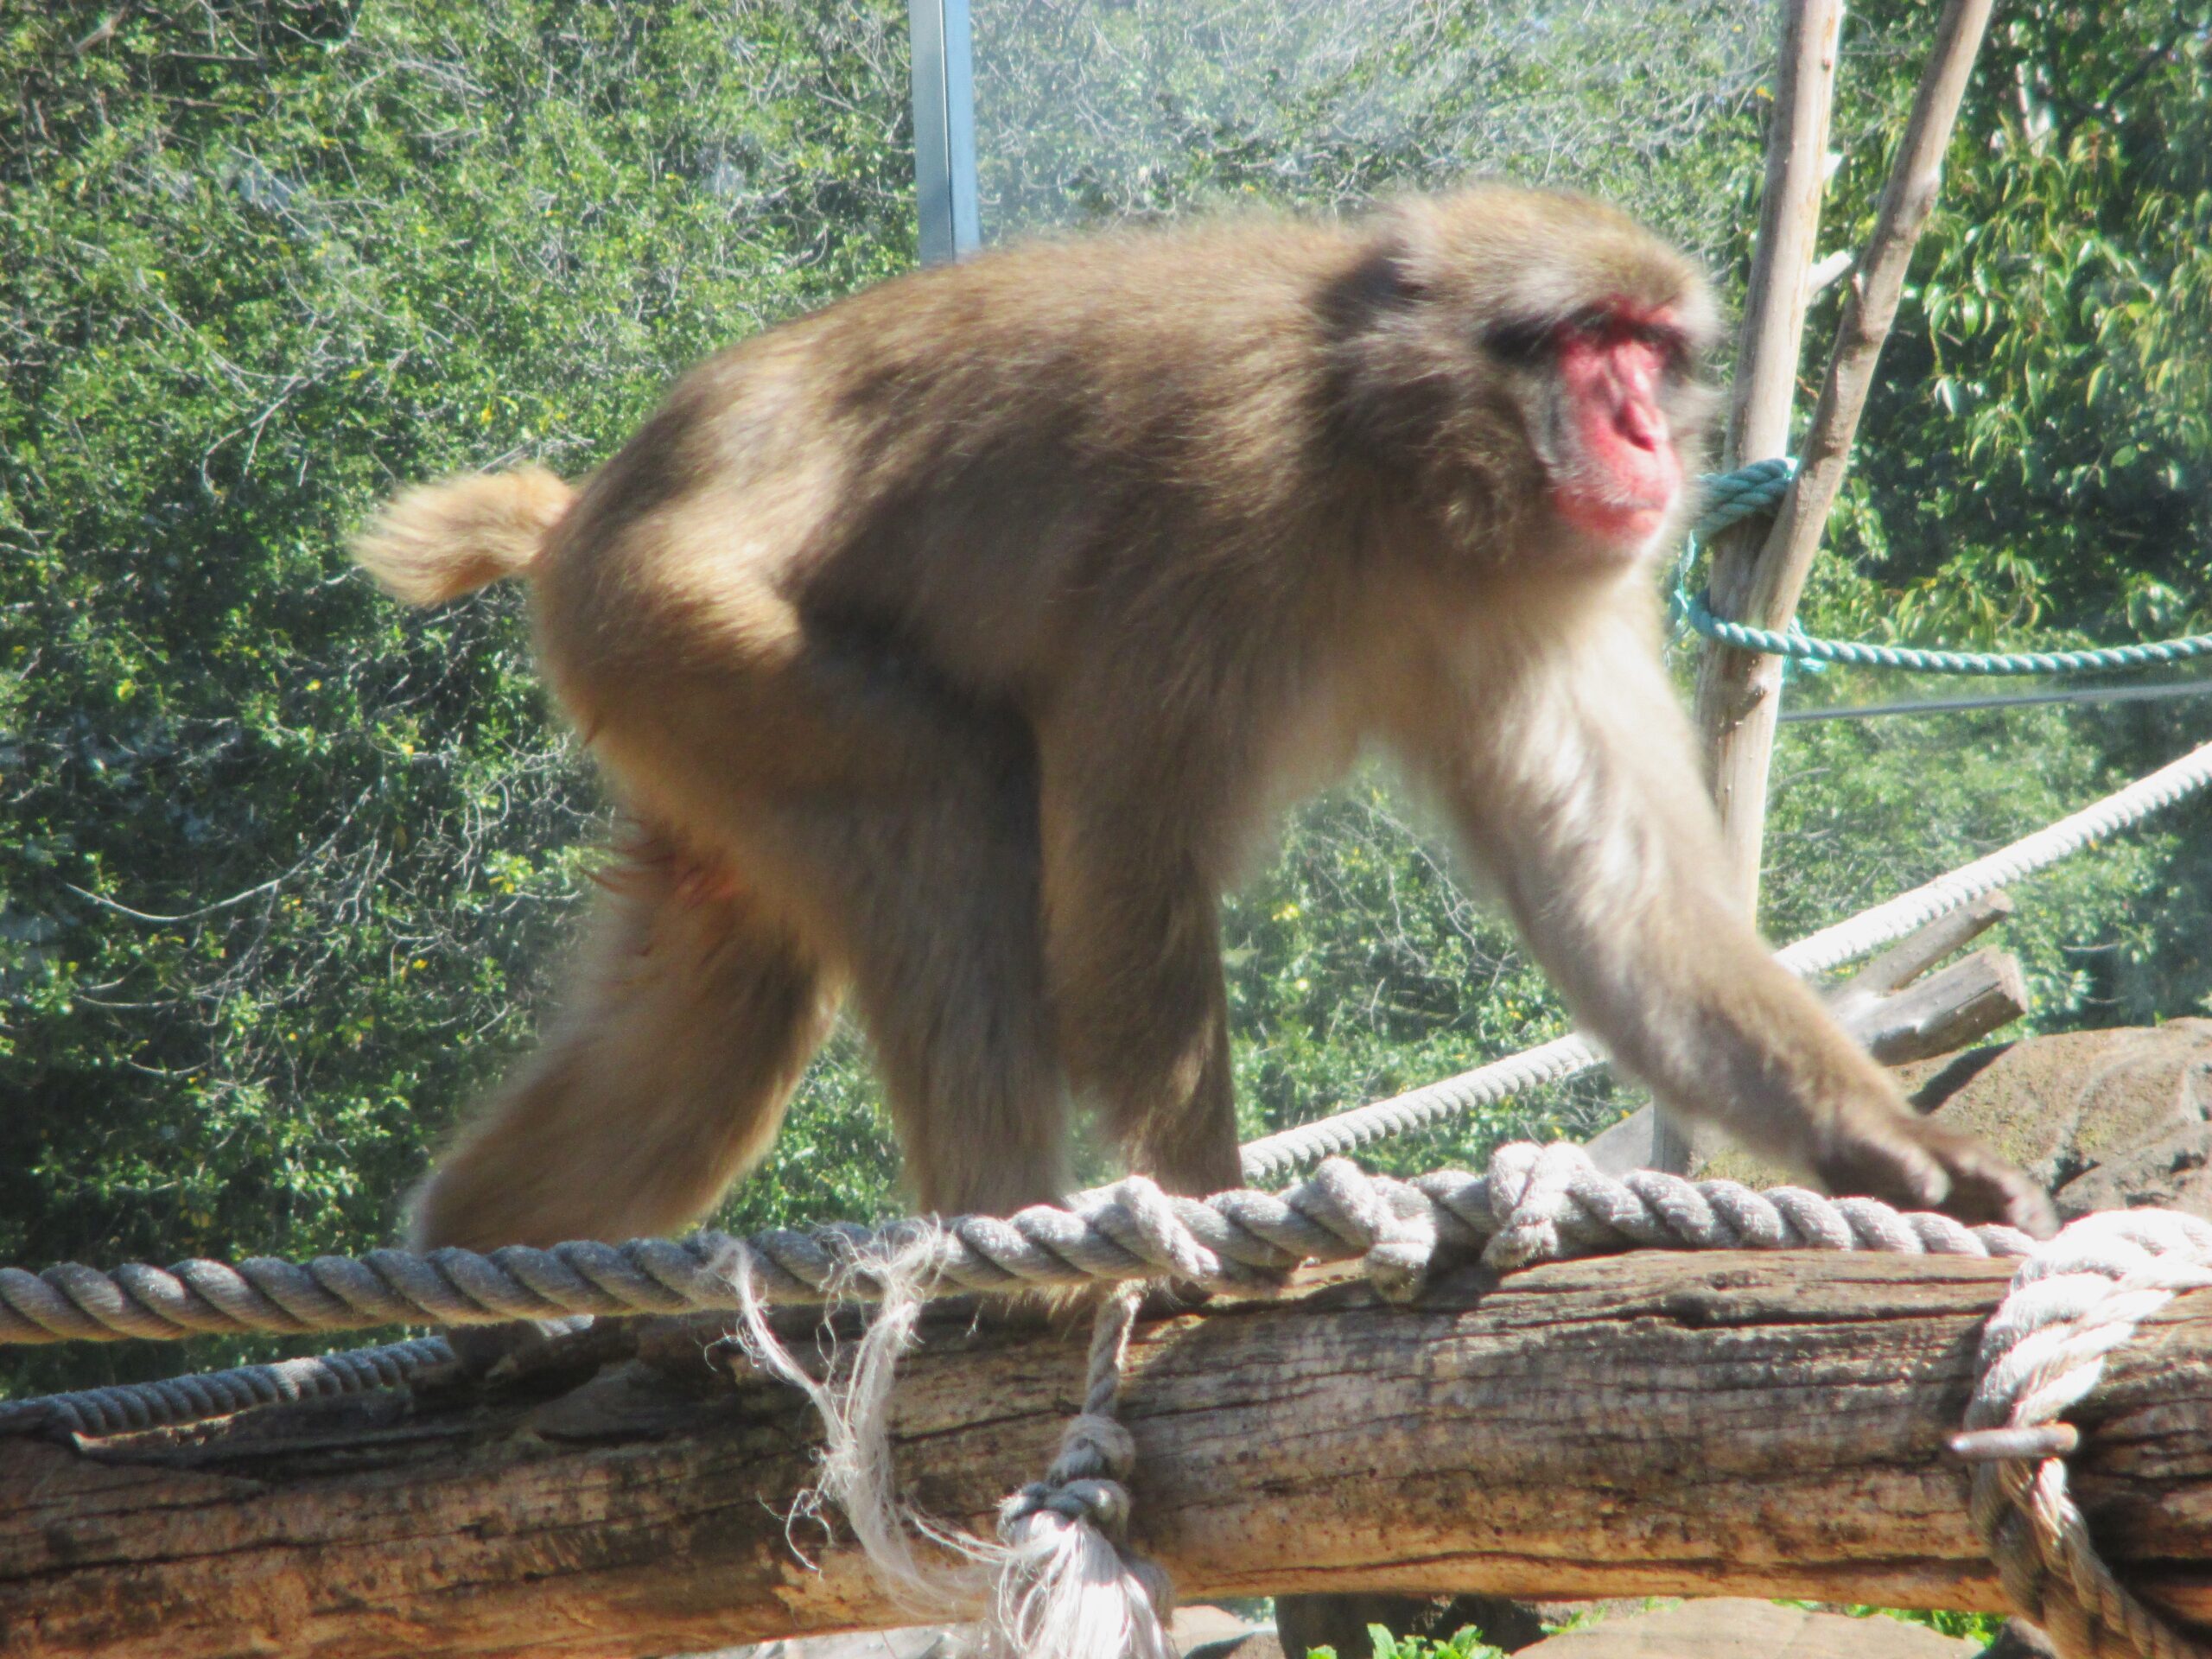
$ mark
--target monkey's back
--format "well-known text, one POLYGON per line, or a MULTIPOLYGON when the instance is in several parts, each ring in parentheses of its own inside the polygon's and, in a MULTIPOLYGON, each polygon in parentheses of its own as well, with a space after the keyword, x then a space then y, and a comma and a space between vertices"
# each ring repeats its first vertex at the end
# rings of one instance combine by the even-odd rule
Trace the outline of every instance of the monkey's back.
POLYGON ((1021 247, 889 282, 728 349, 683 376, 654 417, 590 480, 538 572, 541 628, 556 680, 595 664, 626 675, 662 673, 671 659, 786 661, 807 635, 843 636, 906 654, 967 691, 1026 702, 1045 698, 1090 640, 1112 639, 1119 650, 1194 616, 1223 621, 1205 592, 1219 576, 1255 626, 1270 582, 1295 579, 1288 543, 1313 534, 1311 438, 1325 400, 1312 295, 1355 256, 1352 232, 1270 219, 1021 247))

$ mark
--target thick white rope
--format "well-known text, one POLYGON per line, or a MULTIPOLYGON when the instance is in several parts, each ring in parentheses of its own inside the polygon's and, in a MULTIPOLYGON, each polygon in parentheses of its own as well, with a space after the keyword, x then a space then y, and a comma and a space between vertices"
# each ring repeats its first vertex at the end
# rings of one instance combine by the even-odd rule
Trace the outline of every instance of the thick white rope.
MULTIPOLYGON (((1510 1242, 1491 1243, 1537 1170, 1536 1147, 1500 1147, 1485 1177, 1445 1170, 1408 1182, 1367 1175, 1339 1160, 1278 1194, 1239 1188, 1203 1200, 1169 1196, 1141 1176, 1086 1195, 1066 1208, 1037 1205, 1012 1216, 764 1231, 741 1242, 709 1230, 683 1240, 503 1248, 486 1255, 455 1248, 310 1262, 185 1262, 168 1271, 135 1263, 105 1273, 73 1265, 38 1274, 0 1268, 0 1343, 300 1331, 400 1322, 456 1325, 565 1316, 733 1311, 741 1305, 724 1264, 742 1252, 754 1293, 764 1304, 885 1298, 888 1262, 924 1296, 1067 1288, 1172 1277, 1212 1291, 1267 1289, 1304 1261, 1351 1261, 1382 1249, 1376 1271, 1402 1257, 1408 1274, 1425 1268, 1428 1248, 1408 1255, 1404 1238, 1432 1239, 1449 1250, 1515 1266, 1510 1242)), ((1575 1187, 1576 1201, 1597 1206, 1574 1232, 1578 1248, 1915 1248, 1954 1253, 2012 1254, 1989 1241, 2023 1236, 2005 1228, 1967 1229, 1939 1215, 1900 1213, 1865 1198, 1831 1199, 1789 1186, 1758 1193, 1732 1182, 1698 1182, 1637 1171, 1618 1182, 1575 1187)))
POLYGON ((2096 1385, 2107 1358, 2183 1290, 2212 1287, 2212 1224, 2182 1212, 2147 1209, 2094 1213, 2072 1224, 2022 1264, 2003 1303, 1986 1325, 1978 1357, 1976 1391, 1954 1451, 1976 1460, 1970 1508, 2013 1607, 2050 1636, 2063 1659, 2212 1659, 2212 1648, 2183 1635, 2116 1580, 2095 1551, 2069 1489, 2066 1457, 2078 1444, 2079 1434, 2062 1415, 2096 1385))
MULTIPOLYGON (((2212 784, 2212 743, 2208 743, 2095 803, 1982 858, 1778 950, 1777 959, 1800 976, 1812 976, 1849 962, 2100 842, 2212 784)), ((1405 1093, 1255 1140, 1242 1148, 1243 1179, 1255 1184, 1275 1181, 1305 1164, 1491 1106, 1534 1087, 1573 1077, 1603 1064, 1604 1057, 1589 1039, 1573 1033, 1521 1053, 1405 1093)))

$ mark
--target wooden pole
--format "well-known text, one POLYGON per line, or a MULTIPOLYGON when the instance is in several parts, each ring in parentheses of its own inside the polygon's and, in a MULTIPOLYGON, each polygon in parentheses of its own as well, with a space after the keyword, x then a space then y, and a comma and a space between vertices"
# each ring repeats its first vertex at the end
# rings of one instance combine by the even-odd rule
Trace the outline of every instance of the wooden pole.
MULTIPOLYGON (((1725 469, 1789 453, 1791 421, 1820 223, 1843 7, 1840 0, 1784 0, 1773 117, 1768 135, 1765 177, 1720 465, 1725 469)), ((1723 820, 1737 885, 1755 907, 1758 877, 1758 814, 1754 810, 1748 848, 1739 830, 1744 817, 1735 791, 1738 779, 1727 765, 1736 726, 1725 710, 1707 705, 1722 689, 1713 681, 1708 652, 1699 682, 1699 721, 1711 747, 1712 780, 1723 820)), ((1711 588, 1715 604, 1727 607, 1748 592, 1764 535, 1764 523, 1750 521, 1717 537, 1712 550, 1711 588)), ((1755 658, 1753 686, 1738 695, 1770 698, 1780 677, 1777 659, 1755 658)))
MULTIPOLYGON (((1191 1598, 1357 1589, 1571 1598, 1721 1594, 1995 1610, 1999 1586, 1967 1516, 1967 1471, 1942 1449, 1964 1413, 1979 1330, 2008 1282, 2005 1264, 1936 1256, 1643 1253, 1490 1278, 1471 1270, 1447 1278, 1416 1306, 1383 1306, 1356 1282, 1144 1325, 1133 1348, 1122 1414, 1135 1437, 1134 1538, 1191 1598)), ((815 1425, 792 1392, 702 1359, 711 1322, 645 1324, 604 1369, 538 1374, 500 1390, 384 1395, 270 1408, 201 1427, 73 1443, 0 1440, 0 1649, 14 1659, 280 1654, 296 1659, 632 1656, 907 1621, 849 1544, 786 1518, 810 1471, 815 1425)), ((2212 1612, 2212 1291, 2182 1296, 2116 1354, 2084 1408, 2074 1478, 2101 1549, 2127 1581, 2183 1616, 2212 1612)), ((902 1493, 925 1512, 985 1532, 999 1499, 1043 1471, 1082 1395, 1082 1332, 975 1328, 949 1313, 900 1368, 893 1426, 902 1493)))
MULTIPOLYGON (((1789 626, 1839 487, 1883 344, 1893 321, 1912 254, 1935 202, 1944 156, 1989 16, 1993 0, 1948 0, 1877 215, 1875 228, 1852 276, 1822 389, 1801 454, 1799 477, 1754 557, 1714 570, 1714 609, 1722 616, 1777 631, 1789 626)), ((1780 662, 1770 657, 1708 645, 1700 664, 1696 709, 1709 746, 1713 784, 1738 881, 1755 903, 1771 745, 1779 702, 1780 662)))
MULTIPOLYGON (((1765 174, 1720 463, 1724 469, 1786 453, 1819 228, 1843 7, 1842 0, 1783 0, 1773 111, 1767 136, 1765 174)), ((1707 734, 1709 765, 1736 883, 1755 907, 1758 871, 1756 826, 1746 869, 1729 792, 1733 777, 1722 755, 1724 724, 1708 706, 1705 672, 1700 673, 1697 717, 1700 729, 1707 734)), ((1745 588, 1759 546, 1760 525, 1746 522, 1716 537, 1712 552, 1712 588, 1716 605, 1745 588)), ((1650 1155, 1651 1167, 1687 1173, 1696 1156, 1688 1128, 1657 1114, 1650 1155)))

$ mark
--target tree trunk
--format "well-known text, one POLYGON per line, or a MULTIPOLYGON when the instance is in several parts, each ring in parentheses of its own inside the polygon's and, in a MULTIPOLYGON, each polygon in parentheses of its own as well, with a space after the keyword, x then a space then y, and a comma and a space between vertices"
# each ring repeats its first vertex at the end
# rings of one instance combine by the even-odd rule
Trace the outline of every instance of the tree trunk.
MULTIPOLYGON (((1716 564, 1713 590, 1716 614, 1770 630, 1788 628, 1841 483, 1860 416, 1904 289, 1912 253, 1935 203, 1944 156, 1994 0, 1947 0, 1902 141, 1842 310, 1823 385, 1801 452, 1798 478, 1755 556, 1736 564, 1716 564)), ((1780 662, 1708 642, 1700 661, 1696 697, 1700 725, 1707 736, 1713 789, 1734 868, 1755 902, 1772 743, 1779 709, 1780 662)))
MULTIPOLYGON (((1123 1414, 1137 1440, 1135 1538, 1192 1598, 1361 1589, 1571 1598, 1717 1593, 1993 1610, 1999 1586, 1966 1516, 1966 1473, 1942 1448, 1963 1414, 1979 1326, 2003 1292, 2007 1268, 1988 1262, 1877 1255, 1644 1253, 1491 1277, 1458 1274, 1412 1308, 1380 1304, 1356 1282, 1147 1324, 1133 1348, 1123 1414)), ((784 1518, 808 1474, 813 1426, 791 1391, 702 1361, 699 1323, 657 1322, 627 1338, 632 1354, 599 1370, 411 1401, 403 1393, 269 1409, 203 1427, 72 1444, 0 1442, 0 1649, 11 1656, 636 1656, 903 1620, 853 1549, 784 1518)), ((2183 1297, 2118 1356, 2083 1410, 2075 1479, 2103 1550, 2128 1580, 2182 1613, 2212 1616, 2212 1291, 2183 1297)), ((1082 1391, 1081 1332, 971 1328, 949 1314, 902 1368, 893 1423, 906 1494, 926 1512, 983 1531, 1000 1497, 1042 1471, 1082 1391)))

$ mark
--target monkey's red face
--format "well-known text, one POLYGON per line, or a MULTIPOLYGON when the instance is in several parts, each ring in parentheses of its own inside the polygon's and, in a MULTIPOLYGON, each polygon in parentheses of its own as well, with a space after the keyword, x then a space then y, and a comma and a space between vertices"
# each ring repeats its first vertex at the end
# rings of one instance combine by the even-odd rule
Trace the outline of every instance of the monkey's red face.
POLYGON ((1614 303, 1560 327, 1555 346, 1564 425, 1563 466, 1553 477, 1553 505, 1567 524, 1629 551, 1643 546, 1659 532, 1681 495, 1681 463, 1667 406, 1668 378, 1681 374, 1688 347, 1669 312, 1614 303))
POLYGON ((1671 312, 1614 302, 1562 325, 1554 333, 1553 346, 1560 399, 1559 463, 1552 477, 1552 505, 1563 522, 1626 555, 1640 550, 1661 531, 1681 495, 1685 474, 1668 407, 1669 382, 1681 378, 1688 346, 1671 312))

